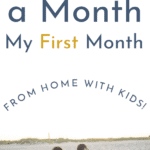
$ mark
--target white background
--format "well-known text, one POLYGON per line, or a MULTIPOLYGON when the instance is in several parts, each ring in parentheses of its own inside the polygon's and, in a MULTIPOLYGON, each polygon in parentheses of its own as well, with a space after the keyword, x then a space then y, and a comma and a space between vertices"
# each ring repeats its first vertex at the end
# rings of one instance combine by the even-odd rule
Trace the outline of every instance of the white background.
MULTIPOLYGON (((150 102, 149 89, 150 82, 149 77, 150 76, 149 67, 150 62, 149 57, 149 27, 150 23, 149 18, 149 1, 130 0, 130 7, 136 6, 140 8, 141 12, 141 22, 137 24, 135 11, 131 12, 130 19, 130 23, 126 22, 126 0, 119 0, 119 6, 123 7, 123 10, 119 12, 119 23, 114 22, 114 11, 111 10, 114 5, 114 0, 92 0, 79 0, 73 1, 69 0, 69 22, 64 22, 64 12, 63 10, 55 20, 47 10, 47 23, 42 22, 42 0, 35 1, 33 0, 6 0, 0 2, 0 16, 1 20, 0 29, 0 118, 0 140, 12 140, 31 137, 34 138, 48 138, 48 132, 52 138, 98 138, 140 136, 150 136, 150 127, 149 116, 150 112, 149 105, 150 102), (138 48, 136 50, 131 43, 131 49, 123 49, 119 48, 105 49, 106 48, 99 49, 98 45, 94 47, 90 44, 90 49, 86 48, 87 33, 94 41, 102 34, 103 41, 110 39, 113 41, 122 39, 126 40, 129 35, 133 40, 134 33, 137 33, 137 38, 143 40, 143 49, 138 48), (49 41, 53 35, 56 40, 72 40, 75 35, 78 39, 77 48, 64 49, 62 44, 60 49, 52 49, 49 43, 44 43, 44 49, 41 49, 41 34, 50 34, 49 41), (26 22, 21 22, 15 23, 9 20, 8 13, 10 9, 15 6, 26 8, 26 22), (90 12, 90 16, 89 20, 83 23, 77 22, 73 17, 73 11, 80 6, 85 6, 90 12), (142 99, 147 105, 143 110, 137 107, 135 103, 129 102, 129 99, 125 99, 118 95, 120 89, 123 89, 132 94, 136 95, 138 100, 142 99), (108 22, 105 24, 102 11, 99 13, 98 22, 94 22, 94 15, 93 11, 94 7, 101 7, 104 6, 108 8, 108 22), (22 48, 19 49, 17 43, 15 47, 10 45, 9 49, 6 49, 6 33, 12 40, 16 40, 19 35, 22 34, 22 48), (93 88, 86 88, 84 84, 84 79, 107 83, 103 90, 100 90, 100 84, 97 89, 93 88), (24 53, 26 49, 23 40, 27 40, 27 44, 31 40, 33 40, 28 53, 24 53), (61 80, 65 81, 70 80, 70 87, 61 88, 60 85, 61 80), (55 90, 50 89, 50 83, 56 80, 60 86, 55 90), (32 91, 34 87, 37 96, 27 97, 26 91, 32 91), (26 98, 24 102, 19 102, 17 98, 19 94, 25 94, 26 98), (78 87, 74 89, 71 85, 72 79, 78 79, 78 87), (41 92, 40 86, 47 84, 49 87, 49 91, 41 92), (108 84, 115 87, 113 93, 105 91, 108 84), (18 104, 14 108, 9 101, 14 98, 18 104), (9 112, 3 107, 6 102, 9 106, 9 112)), ((59 8, 64 0, 47 0, 55 11, 59 8)), ((20 12, 16 10, 13 14, 16 18, 20 16, 20 12)), ((85 14, 82 11, 77 14, 82 18, 85 14)))

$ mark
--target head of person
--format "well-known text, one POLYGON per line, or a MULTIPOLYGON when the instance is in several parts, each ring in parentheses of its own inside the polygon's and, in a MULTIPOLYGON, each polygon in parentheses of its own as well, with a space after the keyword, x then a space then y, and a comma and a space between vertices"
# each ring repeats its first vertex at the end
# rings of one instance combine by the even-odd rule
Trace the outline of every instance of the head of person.
POLYGON ((51 150, 64 150, 60 147, 55 147, 51 150))
POLYGON ((79 144, 77 148, 77 150, 89 150, 85 144, 79 144))

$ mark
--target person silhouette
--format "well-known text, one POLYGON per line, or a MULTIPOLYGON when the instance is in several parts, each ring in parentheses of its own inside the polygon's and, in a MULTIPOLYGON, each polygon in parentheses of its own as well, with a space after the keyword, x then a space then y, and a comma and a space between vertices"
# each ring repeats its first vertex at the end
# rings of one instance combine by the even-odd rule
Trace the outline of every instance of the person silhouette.
POLYGON ((58 147, 55 147, 51 150, 63 150, 61 147, 57 146, 58 147))
POLYGON ((77 148, 77 150, 89 150, 85 144, 79 144, 77 148))

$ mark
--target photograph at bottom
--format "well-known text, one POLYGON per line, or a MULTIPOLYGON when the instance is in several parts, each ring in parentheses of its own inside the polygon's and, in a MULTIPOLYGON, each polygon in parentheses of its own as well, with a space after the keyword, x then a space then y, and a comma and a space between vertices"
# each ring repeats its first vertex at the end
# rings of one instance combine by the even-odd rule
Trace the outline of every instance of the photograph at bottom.
POLYGON ((148 138, 129 138, 111 139, 94 139, 78 140, 60 139, 51 140, 49 139, 42 140, 36 139, 24 139, 17 141, 0 141, 0 150, 149 150, 150 148, 150 137, 146 137, 148 138))

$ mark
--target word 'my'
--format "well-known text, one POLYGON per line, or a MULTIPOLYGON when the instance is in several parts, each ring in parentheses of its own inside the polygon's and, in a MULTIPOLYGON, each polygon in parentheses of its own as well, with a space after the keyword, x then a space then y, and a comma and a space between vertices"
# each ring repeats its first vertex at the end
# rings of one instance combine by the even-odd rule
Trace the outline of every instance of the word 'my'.
MULTIPOLYGON (((8 35, 6 35, 6 46, 7 50, 9 47, 9 43, 13 46, 15 46, 18 42, 19 44, 19 50, 22 46, 22 44, 20 43, 22 43, 21 39, 21 35, 19 35, 19 36, 15 41, 14 43, 8 35)), ((32 41, 31 39, 29 43, 28 44, 26 40, 23 40, 24 43, 26 47, 26 51, 25 52, 27 53, 31 45, 32 41)))

